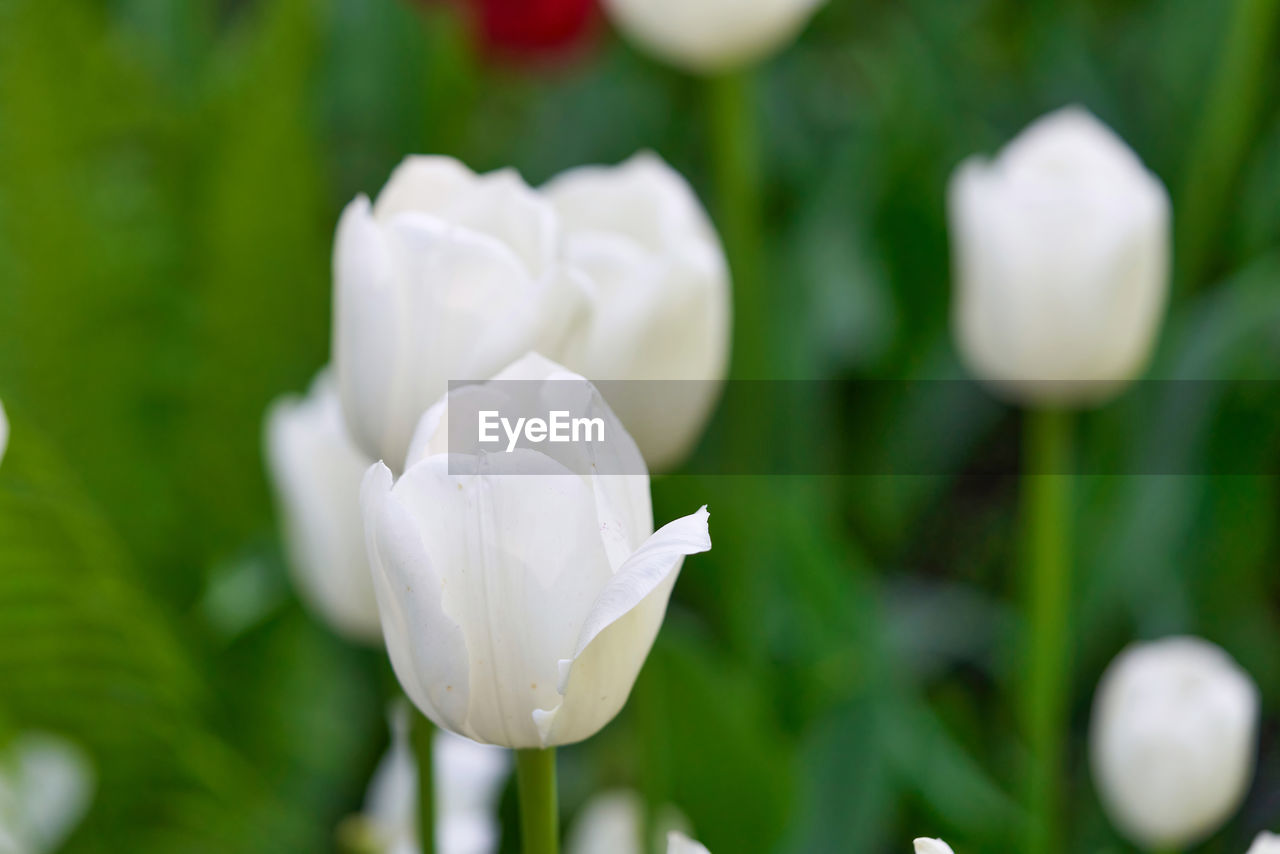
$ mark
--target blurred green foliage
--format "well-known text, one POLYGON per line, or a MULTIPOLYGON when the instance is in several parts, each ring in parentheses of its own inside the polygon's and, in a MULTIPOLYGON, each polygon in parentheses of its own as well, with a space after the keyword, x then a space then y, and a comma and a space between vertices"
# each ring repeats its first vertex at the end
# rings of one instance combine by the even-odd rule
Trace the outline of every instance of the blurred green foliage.
MULTIPOLYGON (((68 851, 327 851, 338 819, 355 809, 385 739, 378 656, 340 643, 302 611, 286 582, 260 456, 261 413, 274 395, 302 388, 327 357, 330 236, 340 207, 357 192, 374 192, 405 152, 449 152, 481 170, 514 164, 533 183, 581 162, 616 162, 641 147, 657 149, 711 199, 703 87, 606 37, 586 56, 562 68, 499 68, 478 62, 449 13, 396 0, 62 0, 0 0, 0 391, 15 429, 0 475, 0 728, 51 728, 84 744, 99 771, 98 798, 68 851)), ((942 835, 969 854, 1012 850, 1021 824, 1018 727, 1009 698, 1020 636, 1016 481, 966 471, 965 461, 1017 441, 1016 411, 943 411, 890 400, 817 401, 835 440, 856 448, 885 441, 932 443, 944 418, 953 477, 666 477, 654 481, 658 520, 710 503, 716 549, 689 561, 658 644, 623 715, 594 741, 562 752, 565 814, 603 784, 636 786, 654 803, 676 802, 716 854, 905 851, 912 835, 942 835)), ((1168 184, 1178 205, 1235 4, 1193 0, 831 0, 801 40, 758 73, 768 242, 765 251, 775 378, 914 378, 959 376, 947 331, 946 177, 962 156, 995 148, 1042 111, 1081 101, 1119 131, 1168 184)), ((1242 814, 1202 850, 1239 853, 1256 830, 1280 823, 1280 639, 1276 485, 1280 412, 1262 422, 1216 407, 1195 422, 1120 403, 1081 424, 1085 459, 1139 461, 1152 435, 1174 435, 1190 466, 1259 474, 1085 478, 1079 486, 1070 850, 1126 851, 1099 811, 1082 749, 1092 686, 1109 659, 1131 638, 1194 630, 1224 645, 1261 683, 1266 711, 1259 776, 1242 814)), ((1251 72, 1259 94, 1241 102, 1239 155, 1212 166, 1224 204, 1211 217, 1201 276, 1181 282, 1151 374, 1160 378, 1275 378, 1280 358, 1280 61, 1274 32, 1251 72)))

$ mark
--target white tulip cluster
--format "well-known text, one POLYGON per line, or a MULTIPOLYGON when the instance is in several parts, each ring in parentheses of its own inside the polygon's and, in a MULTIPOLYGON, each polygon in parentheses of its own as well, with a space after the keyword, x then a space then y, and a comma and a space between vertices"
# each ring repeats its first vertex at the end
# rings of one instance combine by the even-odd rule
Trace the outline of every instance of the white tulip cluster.
MULTIPOLYGON (((448 157, 409 157, 373 202, 359 196, 342 214, 335 239, 333 366, 317 376, 306 397, 279 400, 268 413, 265 442, 293 571, 304 599, 339 632, 355 640, 384 641, 397 678, 414 705, 437 726, 472 740, 515 749, 546 748, 586 739, 610 721, 624 704, 659 629, 684 556, 710 549, 706 507, 654 531, 647 464, 671 465, 687 452, 708 416, 727 362, 729 308, 727 267, 717 236, 688 184, 657 157, 641 154, 619 167, 574 169, 535 192, 510 170, 478 176, 448 157), (606 426, 607 446, 575 466, 570 450, 513 450, 502 472, 448 444, 448 383, 453 380, 576 383, 606 426), (654 407, 651 394, 618 395, 616 414, 587 379, 690 381, 670 406, 654 407)), ((371 795, 368 820, 387 849, 415 845, 402 732, 371 795)), ((491 851, 492 839, 473 833, 475 846, 449 844, 444 850, 491 851)), ((672 837, 671 852, 705 851, 686 839, 672 837)), ((464 408, 483 388, 469 387, 454 393, 464 408)), ((442 791, 462 785, 442 766, 442 791)), ((442 840, 454 839, 446 809, 442 840)))

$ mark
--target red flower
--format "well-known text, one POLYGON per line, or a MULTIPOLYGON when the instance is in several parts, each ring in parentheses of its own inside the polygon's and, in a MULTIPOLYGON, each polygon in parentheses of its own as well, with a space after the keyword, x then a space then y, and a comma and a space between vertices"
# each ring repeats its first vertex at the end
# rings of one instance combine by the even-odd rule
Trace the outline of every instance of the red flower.
POLYGON ((590 42, 599 22, 598 0, 452 0, 467 18, 473 35, 481 50, 493 58, 550 59, 576 52, 590 42))

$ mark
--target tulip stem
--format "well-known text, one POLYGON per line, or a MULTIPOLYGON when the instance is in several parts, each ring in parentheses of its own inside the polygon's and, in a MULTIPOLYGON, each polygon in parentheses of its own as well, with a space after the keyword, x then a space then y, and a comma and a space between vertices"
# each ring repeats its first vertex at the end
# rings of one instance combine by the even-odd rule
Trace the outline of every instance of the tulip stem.
POLYGON ((434 787, 433 742, 435 727, 421 712, 413 707, 411 714, 409 737, 418 770, 418 797, 417 810, 420 847, 423 854, 435 854, 435 804, 434 787))
POLYGON ((1023 484, 1029 566, 1029 657, 1025 685, 1025 709, 1031 765, 1029 783, 1030 813, 1030 854, 1052 854, 1061 849, 1060 818, 1060 795, 1065 765, 1064 752, 1070 677, 1070 658, 1068 617, 1071 592, 1070 516, 1072 415, 1066 411, 1045 409, 1026 413, 1023 484))
POLYGON ((764 379, 768 356, 765 292, 761 284, 762 262, 762 225, 759 138, 753 83, 750 69, 717 75, 708 80, 711 157, 716 198, 715 210, 728 256, 733 282, 734 304, 734 336, 738 343, 733 349, 733 377, 741 379, 764 379))
POLYGON ((544 750, 528 749, 516 750, 516 764, 522 843, 522 854, 557 854, 559 847, 555 754, 554 748, 544 750))

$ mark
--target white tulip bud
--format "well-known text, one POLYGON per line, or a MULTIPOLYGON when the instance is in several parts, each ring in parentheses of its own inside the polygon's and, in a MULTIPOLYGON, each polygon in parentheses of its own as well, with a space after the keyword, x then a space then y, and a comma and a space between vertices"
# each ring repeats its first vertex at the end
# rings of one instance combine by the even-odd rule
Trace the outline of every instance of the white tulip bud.
POLYGON ((1093 404, 1115 394, 1143 370, 1153 346, 1169 288, 1170 204, 1165 188, 1122 140, 1087 111, 1072 106, 1049 115, 1031 125, 992 161, 972 157, 955 170, 948 195, 955 282, 953 321, 959 350, 972 372, 1018 402, 1042 405, 1093 404))
POLYGON ((605 391, 611 405, 638 444, 651 470, 668 470, 680 461, 696 442, 709 415, 727 368, 731 314, 728 266, 718 238, 708 216, 686 180, 654 154, 642 153, 615 167, 583 167, 561 174, 543 189, 565 226, 567 259, 593 281, 591 320, 559 361, 592 380, 672 380, 670 384, 623 383, 605 391))
POLYGON ((363 195, 348 205, 338 225, 334 253, 334 360, 343 411, 353 439, 372 459, 381 459, 398 472, 421 413, 445 393, 449 380, 483 380, 530 349, 557 352, 573 325, 584 318, 586 284, 561 262, 562 236, 553 209, 510 169, 478 177, 453 158, 420 156, 407 158, 395 171, 373 205, 363 195))
POLYGON ((57 850, 86 813, 92 800, 95 785, 93 769, 87 756, 75 745, 59 736, 35 731, 20 733, 0 754, 0 851, 40 854, 57 850))
MULTIPOLYGON (((432 740, 436 830, 436 850, 441 854, 490 854, 497 850, 500 834, 497 810, 503 784, 511 771, 511 753, 438 730, 432 740)), ((378 766, 366 793, 363 816, 372 837, 373 848, 393 854, 420 852, 418 821, 418 768, 409 743, 407 706, 401 705, 392 711, 392 742, 378 766)))
MULTIPOLYGON (((549 453, 522 448, 505 455, 504 473, 492 473, 484 457, 448 452, 437 436, 447 425, 446 398, 424 416, 403 476, 393 484, 391 472, 381 463, 368 470, 361 495, 378 606, 392 665, 409 698, 439 726, 474 739, 513 748, 542 748, 579 741, 599 731, 621 708, 656 636, 684 556, 710 549, 706 507, 653 533, 648 475, 579 475, 549 453)), ((597 393, 592 392, 592 408, 606 414, 607 453, 619 458, 600 464, 599 471, 645 471, 638 449, 597 393)), ((584 380, 532 354, 499 374, 496 379, 584 380)))
POLYGON ((360 483, 372 461, 355 446, 347 434, 333 380, 326 370, 315 378, 306 398, 292 396, 276 401, 268 411, 265 442, 268 467, 282 518, 285 544, 292 575, 304 601, 340 634, 353 640, 380 642, 381 628, 368 562, 359 497, 360 483))
POLYGON ((580 810, 575 818, 565 845, 565 854, 641 854, 646 851, 660 850, 660 841, 668 839, 672 832, 679 832, 690 827, 687 819, 673 806, 665 805, 656 811, 650 828, 653 845, 645 847, 646 825, 646 809, 644 801, 638 793, 630 790, 621 789, 602 792, 592 796, 580 810))
POLYGON ((0 460, 2 462, 7 446, 9 431, 9 426, 2 402, 0 402, 0 460))
POLYGON ((1263 831, 1256 836, 1253 842, 1248 850, 1247 854, 1280 854, 1280 835, 1265 831, 1263 831))
POLYGON ((1102 802, 1117 827, 1135 842, 1152 849, 1183 848, 1211 834, 1239 807, 1253 774, 1259 706, 1258 690, 1250 677, 1219 647, 1195 637, 1174 637, 1155 642, 1136 644, 1123 651, 1105 671, 1095 697, 1090 738, 1092 768, 1102 802))
POLYGON ((708 849, 704 846, 681 833, 673 830, 668 835, 668 843, 667 854, 709 854, 708 849))
POLYGON ((914 846, 915 854, 954 854, 953 850, 947 843, 940 839, 936 838, 918 838, 914 840, 914 846))
POLYGON ((690 71, 708 73, 733 69, 761 60, 795 38, 823 0, 655 0, 605 0, 605 8, 612 21, 623 34, 657 57, 690 71))

